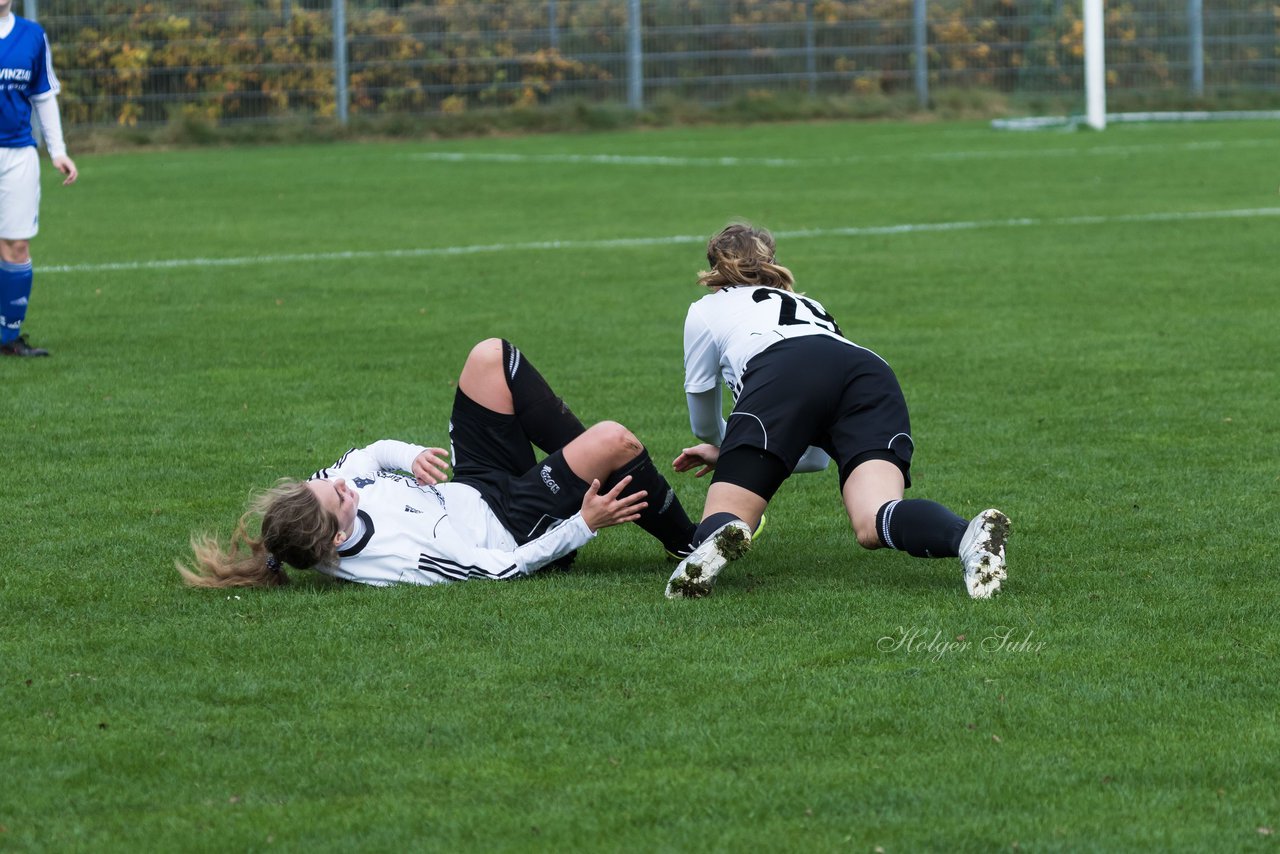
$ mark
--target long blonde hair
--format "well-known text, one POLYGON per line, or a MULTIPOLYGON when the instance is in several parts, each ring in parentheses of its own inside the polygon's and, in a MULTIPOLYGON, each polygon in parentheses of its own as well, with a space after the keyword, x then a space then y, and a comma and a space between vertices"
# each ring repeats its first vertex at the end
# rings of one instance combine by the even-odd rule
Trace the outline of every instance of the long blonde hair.
POLYGON ((733 223, 711 238, 707 246, 707 260, 712 269, 698 273, 698 283, 712 290, 737 285, 751 285, 766 286, 794 292, 795 278, 789 269, 776 263, 776 246, 773 236, 767 229, 754 227, 746 223, 733 223))
POLYGON ((197 535, 190 540, 195 562, 192 568, 178 561, 175 566, 188 586, 212 588, 275 586, 287 584, 289 580, 283 568, 286 563, 300 569, 308 569, 323 563, 336 563, 337 557, 334 539, 340 527, 336 517, 324 509, 314 494, 302 481, 282 480, 276 486, 257 497, 239 520, 227 548, 215 538, 207 535, 197 535), (252 535, 254 522, 260 517, 259 536, 252 535))

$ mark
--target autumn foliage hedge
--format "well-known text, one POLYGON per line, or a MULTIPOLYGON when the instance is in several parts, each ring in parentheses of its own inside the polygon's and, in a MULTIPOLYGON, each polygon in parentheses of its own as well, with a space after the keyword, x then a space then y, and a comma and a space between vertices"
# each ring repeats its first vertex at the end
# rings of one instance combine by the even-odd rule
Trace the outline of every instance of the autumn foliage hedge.
MULTIPOLYGON (((295 116, 332 116, 336 109, 332 0, 249 2, 190 0, 181 3, 87 2, 50 3, 42 22, 49 31, 64 88, 63 109, 68 123, 135 125, 189 117, 210 122, 295 116)), ((528 107, 566 98, 605 103, 626 100, 627 1, 623 0, 372 2, 347 1, 349 108, 354 115, 455 114, 479 108, 528 107)), ((668 91, 681 97, 724 100, 726 93, 802 88, 828 95, 884 95, 913 87, 912 0, 643 0, 646 94, 668 91)), ((1060 0, 934 0, 927 13, 930 85, 986 88, 999 92, 1070 91, 1079 87, 1083 43, 1079 4, 1060 0)), ((1108 3, 1110 84, 1173 90, 1186 86, 1186 38, 1170 29, 1185 28, 1185 6, 1178 0, 1108 3)), ((1275 87, 1280 8, 1261 0, 1226 0, 1248 39, 1213 38, 1217 59, 1238 68, 1244 84, 1275 87)))

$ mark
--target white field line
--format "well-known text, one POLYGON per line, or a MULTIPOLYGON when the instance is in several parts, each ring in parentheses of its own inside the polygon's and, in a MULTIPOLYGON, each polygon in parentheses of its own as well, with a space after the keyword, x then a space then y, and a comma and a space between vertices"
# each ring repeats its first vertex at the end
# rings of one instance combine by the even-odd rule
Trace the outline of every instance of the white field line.
MULTIPOLYGON (((281 254, 220 258, 194 258, 87 264, 38 266, 38 274, 158 270, 237 267, 262 265, 456 256, 490 253, 561 250, 586 250, 705 243, 707 235, 669 235, 665 236, 587 240, 563 240, 511 243, 499 243, 408 249, 281 254)), ((1104 216, 1088 216, 961 221, 774 231, 775 237, 785 239, 799 238, 860 237, 1013 228, 1124 224, 1280 217, 1280 207, 1229 210, 1173 212, 1104 216)))
POLYGON ((402 155, 410 160, 457 163, 488 163, 695 167, 731 167, 756 166, 785 168, 913 161, 957 161, 991 159, 1091 156, 1122 156, 1168 151, 1217 151, 1235 148, 1280 147, 1280 142, 1275 139, 1246 139, 1233 141, 1208 141, 1168 144, 1158 143, 1122 146, 1110 145, 1092 147, 1015 150, 1006 148, 909 154, 857 155, 829 158, 688 157, 600 154, 532 154, 465 152, 418 152, 402 155))

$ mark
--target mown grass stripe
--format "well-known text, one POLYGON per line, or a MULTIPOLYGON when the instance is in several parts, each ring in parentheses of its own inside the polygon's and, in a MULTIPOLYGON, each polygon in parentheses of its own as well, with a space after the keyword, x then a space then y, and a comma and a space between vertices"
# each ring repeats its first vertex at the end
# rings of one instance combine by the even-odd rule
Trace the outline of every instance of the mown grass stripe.
MULTIPOLYGON (((591 240, 565 240, 483 244, 405 249, 279 254, 222 258, 198 258, 40 266, 40 273, 83 273, 249 266, 254 265, 429 257, 546 250, 586 250, 701 243, 707 239, 705 235, 668 235, 664 236, 591 240)), ((1044 218, 1030 217, 999 219, 792 230, 774 232, 777 238, 813 238, 877 236, 1006 228, 1048 227, 1257 218, 1280 216, 1280 207, 1210 211, 1162 212, 1140 214, 1044 218)))
POLYGON ((960 161, 989 159, 1070 157, 1081 156, 1124 156, 1172 151, 1217 151, 1234 148, 1280 147, 1275 139, 1255 139, 1195 141, 1191 142, 1022 149, 1000 148, 928 152, 865 154, 834 157, 744 157, 734 156, 702 157, 692 156, 552 153, 538 154, 503 152, 426 151, 404 154, 405 159, 420 161, 483 164, 497 163, 514 164, 542 164, 691 167, 765 167, 786 168, 914 161, 960 161))

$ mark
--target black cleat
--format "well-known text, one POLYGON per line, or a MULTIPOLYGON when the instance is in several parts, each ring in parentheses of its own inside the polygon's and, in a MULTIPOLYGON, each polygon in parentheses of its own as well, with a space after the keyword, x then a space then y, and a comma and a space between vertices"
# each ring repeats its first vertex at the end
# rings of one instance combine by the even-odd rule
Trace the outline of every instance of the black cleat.
POLYGON ((25 336, 21 335, 12 341, 0 345, 0 356, 37 357, 46 357, 50 355, 48 350, 30 346, 25 336))

